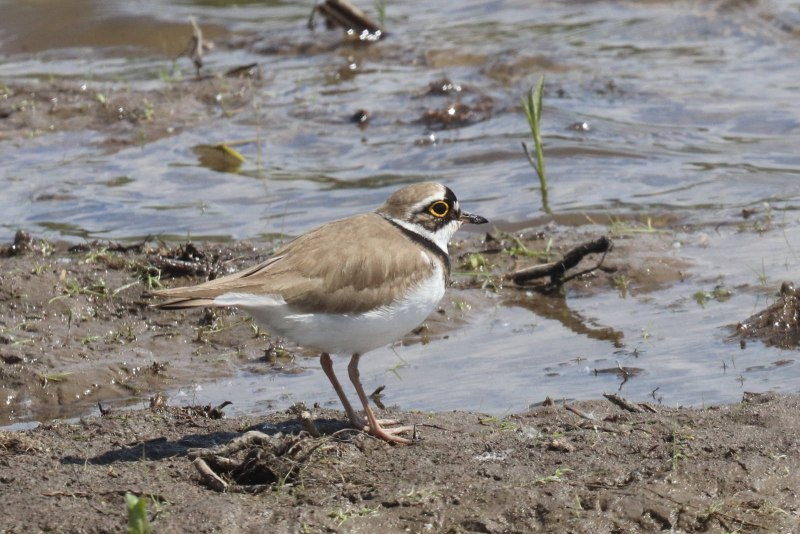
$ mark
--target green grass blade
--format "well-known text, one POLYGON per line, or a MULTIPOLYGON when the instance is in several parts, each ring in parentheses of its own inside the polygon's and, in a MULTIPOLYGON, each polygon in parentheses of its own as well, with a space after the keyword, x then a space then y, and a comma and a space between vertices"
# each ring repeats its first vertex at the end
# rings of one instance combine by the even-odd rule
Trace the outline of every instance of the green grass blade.
POLYGON ((523 147, 530 163, 535 170, 539 179, 543 208, 546 213, 551 213, 548 202, 547 183, 540 124, 541 120, 544 82, 544 75, 539 80, 535 87, 531 89, 523 100, 523 106, 527 120, 529 124, 535 147, 535 159, 524 142, 523 147))

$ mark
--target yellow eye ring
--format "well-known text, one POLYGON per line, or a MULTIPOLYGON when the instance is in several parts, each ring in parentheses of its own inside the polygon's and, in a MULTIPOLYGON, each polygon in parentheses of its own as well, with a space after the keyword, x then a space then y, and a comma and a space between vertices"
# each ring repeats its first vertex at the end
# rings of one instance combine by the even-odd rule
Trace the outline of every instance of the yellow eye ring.
POLYGON ((446 216, 449 212, 450 208, 448 204, 444 201, 440 200, 433 203, 429 206, 428 211, 433 216, 441 218, 446 216))

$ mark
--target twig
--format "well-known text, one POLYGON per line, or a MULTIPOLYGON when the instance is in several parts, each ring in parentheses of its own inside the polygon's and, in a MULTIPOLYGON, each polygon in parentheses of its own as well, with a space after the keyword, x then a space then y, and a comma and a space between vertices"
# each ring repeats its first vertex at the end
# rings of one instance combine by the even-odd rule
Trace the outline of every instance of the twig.
POLYGON ((592 421, 596 421, 596 419, 593 415, 585 413, 577 409, 570 405, 564 404, 564 408, 567 410, 584 419, 592 421))
POLYGON ((211 448, 190 449, 187 454, 190 459, 213 456, 224 456, 233 454, 250 446, 272 445, 274 441, 272 437, 259 431, 249 431, 244 434, 234 439, 230 443, 211 448))
POLYGON ((192 464, 201 475, 205 484, 216 491, 223 492, 227 490, 229 484, 226 482, 213 471, 202 458, 197 458, 193 460, 192 464))
POLYGON ((629 401, 618 395, 614 394, 603 393, 603 396, 608 400, 614 404, 625 410, 636 413, 641 413, 645 412, 645 409, 638 405, 629 401))
POLYGON ((520 285, 537 278, 550 277, 552 285, 560 285, 569 280, 595 270, 601 266, 608 251, 613 248, 613 243, 606 235, 595 240, 584 243, 568 251, 559 261, 542 264, 519 270, 506 275, 507 278, 520 285), (565 277, 566 272, 577 265, 584 257, 593 253, 602 253, 603 255, 597 264, 591 268, 574 274, 569 277, 565 277))

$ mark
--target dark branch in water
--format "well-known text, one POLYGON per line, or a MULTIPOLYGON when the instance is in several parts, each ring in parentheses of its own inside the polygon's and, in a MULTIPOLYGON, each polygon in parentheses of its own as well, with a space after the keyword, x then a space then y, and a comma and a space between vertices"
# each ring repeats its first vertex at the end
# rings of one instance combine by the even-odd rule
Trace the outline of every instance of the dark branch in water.
POLYGON ((325 20, 328 28, 339 27, 365 41, 376 41, 386 36, 381 26, 370 19, 359 9, 351 4, 348 0, 326 0, 316 4, 312 10, 308 22, 308 28, 314 30, 314 17, 318 12, 325 20))
POLYGON ((607 252, 614 247, 609 237, 604 236, 593 241, 584 243, 572 249, 562 256, 561 260, 522 269, 505 276, 517 285, 523 285, 532 280, 546 277, 550 277, 548 288, 556 287, 571 279, 592 271, 601 266, 607 252), (602 253, 603 255, 597 265, 589 269, 575 273, 568 277, 564 276, 568 270, 575 267, 585 256, 595 253, 602 253))

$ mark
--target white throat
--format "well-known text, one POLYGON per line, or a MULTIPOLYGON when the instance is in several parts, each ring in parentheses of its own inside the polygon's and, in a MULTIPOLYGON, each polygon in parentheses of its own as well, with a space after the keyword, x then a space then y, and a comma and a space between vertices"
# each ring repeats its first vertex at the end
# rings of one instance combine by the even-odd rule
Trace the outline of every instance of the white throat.
POLYGON ((436 232, 432 232, 421 226, 416 224, 389 216, 384 215, 385 218, 395 224, 432 242, 446 254, 449 255, 448 249, 448 245, 453 236, 460 227, 462 223, 458 220, 451 221, 436 232))

